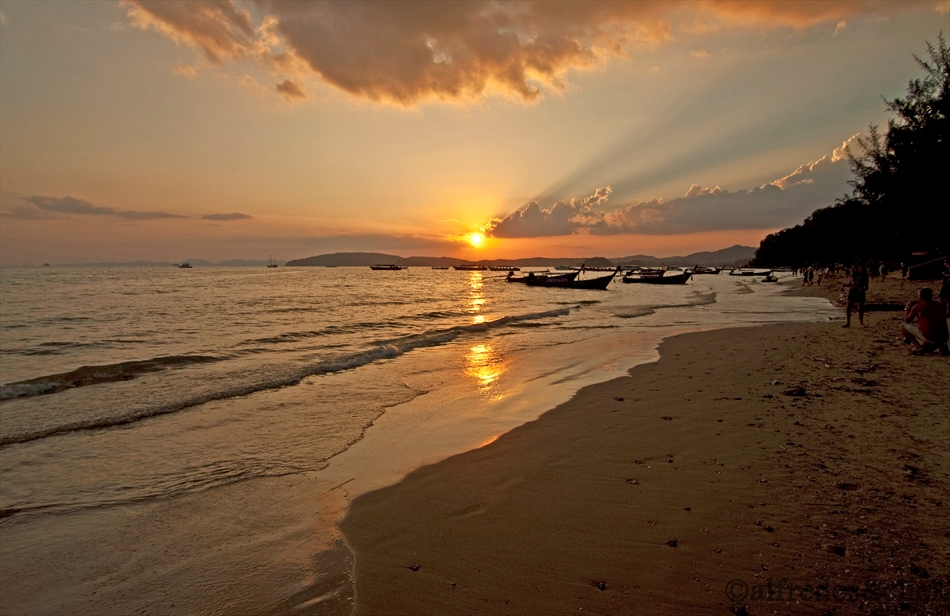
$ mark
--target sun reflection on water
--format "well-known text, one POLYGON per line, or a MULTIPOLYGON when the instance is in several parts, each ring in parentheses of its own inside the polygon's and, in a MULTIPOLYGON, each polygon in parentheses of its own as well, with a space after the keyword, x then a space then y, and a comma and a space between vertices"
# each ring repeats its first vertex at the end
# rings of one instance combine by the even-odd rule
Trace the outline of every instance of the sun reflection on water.
MULTIPOLYGON (((465 357, 465 373, 474 378, 478 384, 478 389, 485 394, 492 394, 492 387, 507 369, 505 358, 488 343, 482 343, 471 347, 465 357)), ((490 396, 494 400, 499 400, 503 396, 496 394, 490 396)))
POLYGON ((469 299, 466 311, 473 315, 473 324, 479 324, 485 322, 486 318, 484 314, 480 314, 487 306, 487 301, 483 294, 483 278, 481 272, 472 272, 469 281, 469 299))

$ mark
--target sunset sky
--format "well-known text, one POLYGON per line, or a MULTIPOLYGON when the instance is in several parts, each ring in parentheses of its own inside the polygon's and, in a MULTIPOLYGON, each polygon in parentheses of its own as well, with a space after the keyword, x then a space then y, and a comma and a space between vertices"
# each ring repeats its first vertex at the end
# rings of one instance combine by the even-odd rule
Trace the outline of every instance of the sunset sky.
POLYGON ((889 118, 882 99, 904 95, 908 81, 922 75, 912 55, 926 57, 926 42, 950 32, 950 0, 887 2, 324 2, 208 0, 19 2, 0 0, 0 263, 6 265, 146 260, 299 258, 328 252, 355 251, 471 258, 653 254, 663 256, 758 242, 769 232, 794 224, 849 191, 844 143, 889 118), (473 232, 487 236, 477 249, 468 239, 473 232))

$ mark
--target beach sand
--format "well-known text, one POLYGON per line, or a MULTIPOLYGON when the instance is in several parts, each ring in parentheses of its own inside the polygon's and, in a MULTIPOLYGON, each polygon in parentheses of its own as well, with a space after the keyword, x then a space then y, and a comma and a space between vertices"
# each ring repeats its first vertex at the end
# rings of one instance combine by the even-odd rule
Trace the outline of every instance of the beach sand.
MULTIPOLYGON (((910 356, 897 333, 902 312, 869 312, 866 328, 841 328, 842 322, 754 327, 689 334, 664 340, 659 361, 632 369, 629 376, 585 388, 571 400, 482 447, 417 470, 398 484, 355 498, 341 527, 356 559, 356 614, 751 614, 950 613, 950 358, 910 356)), ((868 302, 902 306, 920 284, 891 279, 872 285, 868 302)), ((802 292, 837 297, 840 279, 802 292)))

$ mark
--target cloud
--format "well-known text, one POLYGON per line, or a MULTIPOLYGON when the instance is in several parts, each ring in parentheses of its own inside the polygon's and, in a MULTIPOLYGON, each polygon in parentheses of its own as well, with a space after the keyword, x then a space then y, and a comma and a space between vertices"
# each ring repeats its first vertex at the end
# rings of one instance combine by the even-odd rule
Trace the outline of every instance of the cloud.
POLYGON ((661 198, 654 198, 611 210, 602 209, 612 191, 608 185, 587 198, 556 202, 550 209, 544 209, 536 201, 502 219, 493 219, 484 229, 488 235, 506 238, 556 236, 584 233, 599 235, 630 233, 654 235, 669 235, 712 231, 750 229, 773 229, 798 223, 816 209, 833 204, 833 200, 849 190, 848 181, 852 177, 844 149, 856 140, 856 135, 827 155, 801 166, 786 176, 750 190, 727 191, 717 186, 711 188, 693 184, 682 197, 666 201, 661 198))
POLYGON ((838 22, 833 33, 833 36, 836 36, 847 27, 847 22, 843 20, 838 22))
POLYGON ((197 66, 193 65, 188 65, 179 63, 173 70, 173 74, 189 78, 193 78, 197 76, 199 71, 197 66))
POLYGON ((264 86, 258 82, 251 76, 247 74, 242 74, 237 79, 238 83, 259 96, 266 96, 270 94, 270 91, 264 86))
POLYGON ((200 48, 211 62, 220 64, 223 60, 245 56, 254 43, 255 35, 249 12, 237 10, 231 0, 122 0, 120 4, 125 6, 133 25, 143 30, 154 29, 177 42, 200 48))
POLYGON ((514 238, 568 235, 584 227, 583 219, 591 215, 591 208, 606 202, 611 192, 611 188, 606 186, 598 189, 589 197, 572 199, 566 202, 559 201, 549 210, 542 209, 537 202, 532 202, 523 210, 517 211, 505 218, 491 221, 485 230, 488 235, 495 237, 514 238))
POLYGON ((219 221, 224 221, 241 220, 252 219, 252 216, 246 214, 234 212, 236 213, 224 214, 217 213, 215 214, 209 214, 201 216, 201 219, 219 221))
POLYGON ((315 79, 358 98, 408 107, 426 101, 470 102, 495 93, 527 103, 541 99, 545 90, 563 91, 569 72, 603 66, 613 58, 624 58, 639 46, 654 46, 672 39, 675 22, 686 35, 727 25, 805 28, 824 23, 838 23, 861 14, 887 15, 920 7, 932 8, 932 2, 855 2, 848 0, 804 2, 733 0, 688 3, 623 1, 547 2, 476 0, 453 3, 429 0, 410 3, 352 0, 345 2, 300 2, 293 0, 255 0, 254 5, 264 16, 256 27, 250 13, 229 0, 121 0, 134 27, 154 30, 178 43, 197 49, 213 64, 254 62, 269 70, 279 85, 276 92, 292 103, 306 93, 302 81, 315 79))
POLYGON ((95 205, 84 199, 68 196, 60 198, 53 197, 33 196, 25 199, 39 210, 47 212, 53 212, 65 214, 109 216, 129 220, 142 220, 172 218, 184 218, 184 216, 162 212, 143 212, 127 210, 123 210, 95 205))
POLYGON ((39 209, 33 205, 19 204, 14 204, 7 209, 0 212, 2 216, 27 220, 44 220, 49 219, 62 218, 62 216, 39 209))
POLYGON ((709 53, 703 49, 695 50, 689 53, 691 57, 702 60, 709 58, 709 53))
POLYGON ((286 101, 291 102, 295 100, 303 99, 307 97, 307 95, 300 85, 288 79, 276 84, 276 91, 282 95, 286 101))

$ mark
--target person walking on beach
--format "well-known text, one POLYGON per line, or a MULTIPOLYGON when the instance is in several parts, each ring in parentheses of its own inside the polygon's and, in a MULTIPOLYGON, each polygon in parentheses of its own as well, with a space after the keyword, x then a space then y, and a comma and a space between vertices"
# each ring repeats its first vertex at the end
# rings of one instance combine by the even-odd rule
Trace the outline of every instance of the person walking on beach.
POLYGON ((918 291, 918 300, 909 302, 905 310, 904 323, 900 326, 906 342, 914 345, 913 354, 923 354, 939 350, 941 355, 950 355, 948 344, 950 340, 950 331, 947 324, 948 308, 947 302, 940 298, 933 300, 933 292, 931 288, 925 287, 918 291))
POLYGON ((864 266, 859 264, 852 268, 850 280, 841 286, 846 287, 850 287, 847 297, 846 304, 846 322, 843 327, 850 327, 852 311, 857 306, 859 322, 862 328, 867 326, 863 322, 864 306, 866 299, 866 292, 869 287, 869 280, 867 271, 864 266))

